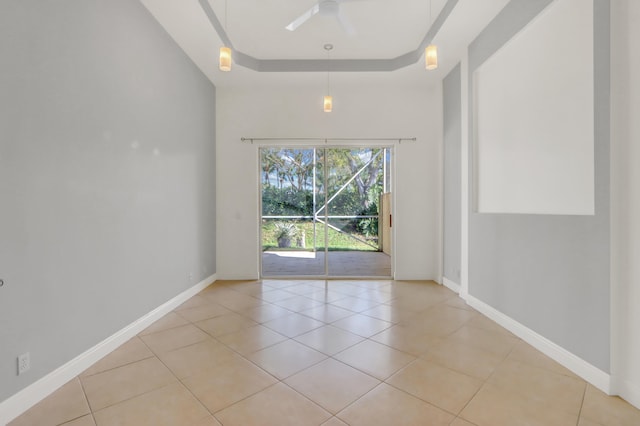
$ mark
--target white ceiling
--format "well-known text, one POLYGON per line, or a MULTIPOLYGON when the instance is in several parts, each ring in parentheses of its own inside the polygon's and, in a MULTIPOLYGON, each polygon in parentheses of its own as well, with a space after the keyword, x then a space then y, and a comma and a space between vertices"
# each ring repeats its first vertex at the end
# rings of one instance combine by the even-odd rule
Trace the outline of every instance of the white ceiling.
MULTIPOLYGON (((318 0, 227 0, 227 17, 226 32, 238 50, 260 59, 326 59, 326 53, 322 46, 327 43, 335 44, 331 57, 337 59, 376 59, 393 58, 416 49, 424 37, 431 23, 447 0, 432 0, 432 18, 429 17, 429 0, 354 0, 339 4, 341 11, 348 18, 356 32, 353 36, 347 35, 334 17, 317 14, 293 32, 286 30, 285 26, 315 4, 318 0)), ((210 4, 220 20, 224 21, 225 0, 210 0, 210 4)))
MULTIPOLYGON (((419 49, 430 29, 430 23, 437 20, 440 12, 448 1, 453 1, 455 6, 432 39, 439 47, 439 68, 434 71, 425 71, 422 53, 416 63, 391 72, 342 72, 332 77, 354 83, 381 83, 421 85, 440 81, 461 58, 467 46, 488 23, 506 4, 508 0, 432 0, 430 5, 428 0, 354 0, 339 5, 357 32, 354 36, 346 34, 333 17, 316 15, 292 33, 284 27, 315 4, 317 0, 226 0, 226 26, 225 22, 225 0, 206 0, 222 25, 236 50, 259 60, 283 60, 283 66, 295 70, 296 60, 327 60, 327 52, 322 48, 327 42, 334 45, 330 60, 390 60, 419 49)), ((217 68, 217 54, 222 42, 198 0, 140 0, 184 51, 215 85, 221 87, 240 85, 280 84, 295 85, 318 81, 321 77, 318 72, 259 72, 234 64, 232 72, 222 73, 217 68)))

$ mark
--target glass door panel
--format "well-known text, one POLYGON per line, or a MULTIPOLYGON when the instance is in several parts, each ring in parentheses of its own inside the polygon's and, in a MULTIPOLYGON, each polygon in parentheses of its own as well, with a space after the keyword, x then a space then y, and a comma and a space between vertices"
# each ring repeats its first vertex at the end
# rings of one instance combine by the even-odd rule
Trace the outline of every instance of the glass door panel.
POLYGON ((390 185, 390 148, 281 148, 261 148, 261 229, 262 277, 304 276, 391 276, 390 256, 381 251, 380 212, 380 199, 390 185))

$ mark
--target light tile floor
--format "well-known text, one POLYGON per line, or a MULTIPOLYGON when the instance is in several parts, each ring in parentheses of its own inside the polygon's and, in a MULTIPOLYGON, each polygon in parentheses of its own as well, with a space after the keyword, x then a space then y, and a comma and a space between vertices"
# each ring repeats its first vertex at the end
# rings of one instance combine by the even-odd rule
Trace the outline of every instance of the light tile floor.
POLYGON ((607 396, 477 312, 444 287, 431 282, 375 281, 324 281, 266 280, 247 282, 217 282, 136 336, 11 423, 11 425, 155 425, 231 426, 308 425, 416 425, 487 426, 537 425, 546 426, 640 425, 640 412, 619 398, 607 396))

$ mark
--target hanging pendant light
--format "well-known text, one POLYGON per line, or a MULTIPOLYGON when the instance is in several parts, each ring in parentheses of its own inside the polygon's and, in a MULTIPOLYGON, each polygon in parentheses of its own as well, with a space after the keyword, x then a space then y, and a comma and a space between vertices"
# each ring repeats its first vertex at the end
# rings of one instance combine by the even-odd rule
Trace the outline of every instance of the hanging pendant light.
POLYGON ((324 48, 327 52, 327 90, 326 94, 323 99, 323 112, 332 112, 332 97, 330 94, 330 57, 329 53, 333 48, 333 44, 324 44, 324 48))
MULTIPOLYGON (((425 49, 425 62, 426 70, 435 70, 438 66, 438 53, 437 46, 433 44, 429 44, 425 49)), ((433 23, 432 21, 431 6, 431 0, 430 0, 429 5, 429 15, 430 27, 433 23)))
POLYGON ((219 61, 219 70, 227 72, 231 70, 231 49, 224 46, 220 48, 219 61))
MULTIPOLYGON (((227 72, 231 70, 231 48, 225 46, 221 46, 219 53, 219 69, 222 71, 227 72)), ((227 29, 227 0, 225 0, 225 13, 224 22, 225 34, 227 29)))
POLYGON ((435 70, 438 66, 438 59, 437 46, 432 44, 431 44, 425 48, 425 58, 426 70, 435 70))
POLYGON ((328 95, 326 95, 325 97, 324 95, 324 100, 323 104, 324 108, 324 112, 332 112, 332 96, 328 95))

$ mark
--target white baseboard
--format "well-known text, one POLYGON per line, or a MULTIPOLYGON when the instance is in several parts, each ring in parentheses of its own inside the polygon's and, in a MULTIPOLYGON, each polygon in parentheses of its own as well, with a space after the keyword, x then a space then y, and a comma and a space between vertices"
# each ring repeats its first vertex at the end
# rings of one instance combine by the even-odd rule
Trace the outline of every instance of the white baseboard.
POLYGON ((483 314, 525 341, 560 364, 607 394, 611 395, 611 376, 589 363, 518 322, 492 307, 470 295, 467 295, 466 300, 468 304, 483 314))
POLYGON ((640 408, 640 387, 620 377, 614 375, 611 379, 611 393, 619 396, 637 408, 640 408))
POLYGON ((127 326, 27 387, 0 403, 0 425, 4 425, 20 415, 75 377, 108 354, 187 300, 217 280, 215 273, 127 326))
POLYGON ((457 294, 459 294, 461 289, 460 285, 452 281, 445 277, 442 277, 442 282, 444 286, 445 286, 457 294))

